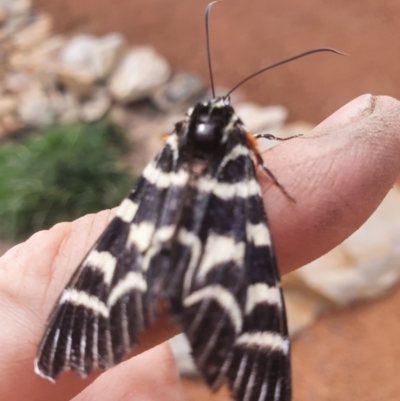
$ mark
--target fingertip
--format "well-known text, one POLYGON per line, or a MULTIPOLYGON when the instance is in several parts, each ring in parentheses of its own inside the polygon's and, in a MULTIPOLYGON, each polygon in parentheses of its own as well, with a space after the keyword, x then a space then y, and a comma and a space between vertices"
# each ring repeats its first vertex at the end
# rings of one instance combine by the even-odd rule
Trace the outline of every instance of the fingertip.
POLYGON ((288 272, 319 257, 340 243, 362 225, 377 207, 393 185, 400 170, 400 102, 390 97, 363 95, 348 104, 336 112, 307 135, 283 143, 263 154, 266 162, 281 183, 292 197, 296 200, 295 204, 286 199, 279 190, 269 182, 267 177, 260 175, 260 182, 264 190, 264 198, 266 210, 269 217, 278 261, 281 272, 288 272))

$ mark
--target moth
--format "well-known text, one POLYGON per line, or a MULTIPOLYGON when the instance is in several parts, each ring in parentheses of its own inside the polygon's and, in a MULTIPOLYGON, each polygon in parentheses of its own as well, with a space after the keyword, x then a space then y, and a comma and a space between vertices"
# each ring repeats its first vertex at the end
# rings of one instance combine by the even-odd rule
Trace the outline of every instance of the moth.
MULTIPOLYGON (((64 370, 72 369, 83 378, 96 369, 107 369, 119 362, 137 343, 138 334, 156 319, 160 300, 164 302, 172 322, 180 327, 191 343, 193 360, 205 381, 214 391, 226 382, 235 401, 291 401, 290 347, 283 296, 269 228, 254 163, 261 165, 276 185, 289 197, 270 170, 265 166, 257 148, 256 139, 261 136, 272 139, 272 135, 251 135, 230 104, 229 95, 238 85, 224 97, 215 97, 213 82, 213 99, 190 108, 182 121, 178 122, 159 153, 145 169, 127 198, 123 200, 113 219, 79 266, 60 296, 49 318, 35 361, 35 373, 52 381, 64 370)), ((312 50, 261 70, 257 74, 275 66, 310 53, 335 50, 324 48, 312 50)))
POLYGON ((289 400, 290 394, 289 344, 284 306, 274 254, 259 185, 251 155, 258 156, 253 139, 226 99, 216 98, 209 102, 197 104, 175 128, 157 157, 146 167, 129 196, 123 201, 114 218, 78 268, 59 299, 50 319, 40 346, 35 364, 36 373, 54 380, 63 369, 71 368, 84 377, 94 369, 106 369, 119 362, 136 343, 138 334, 157 316, 157 300, 166 300, 170 317, 185 333, 192 347, 194 360, 208 385, 215 388, 227 380, 235 400, 244 400, 247 393, 251 394, 249 400, 289 400))

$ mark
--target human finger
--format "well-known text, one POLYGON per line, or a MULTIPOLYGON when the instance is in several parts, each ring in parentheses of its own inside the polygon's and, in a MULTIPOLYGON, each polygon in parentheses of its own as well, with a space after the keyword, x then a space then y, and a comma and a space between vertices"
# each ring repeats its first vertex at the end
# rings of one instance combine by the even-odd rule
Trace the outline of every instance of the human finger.
POLYGON ((390 97, 381 96, 363 95, 344 106, 319 125, 307 135, 287 141, 263 153, 263 157, 267 165, 296 202, 292 202, 259 170, 259 179, 262 186, 265 206, 269 219, 279 267, 282 273, 286 273, 307 263, 321 256, 340 243, 362 225, 378 206, 393 185, 400 171, 400 102, 390 97))
POLYGON ((136 357, 122 363, 104 373, 71 401, 119 401, 138 400, 155 401, 164 400, 179 401, 184 399, 180 383, 179 376, 176 370, 173 356, 168 343, 164 343, 152 349, 147 351, 136 357))

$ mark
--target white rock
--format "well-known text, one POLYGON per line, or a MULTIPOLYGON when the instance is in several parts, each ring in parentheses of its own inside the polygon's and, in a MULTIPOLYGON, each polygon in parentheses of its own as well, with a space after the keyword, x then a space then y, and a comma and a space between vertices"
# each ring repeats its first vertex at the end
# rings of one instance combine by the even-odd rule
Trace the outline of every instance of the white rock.
POLYGON ((334 305, 328 300, 320 294, 311 289, 304 281, 299 273, 299 269, 282 277, 282 285, 285 301, 289 333, 292 336, 297 334, 302 330, 312 324, 322 312, 323 312, 334 305))
POLYGON ((81 111, 80 115, 82 120, 86 122, 91 122, 99 119, 103 117, 109 110, 111 106, 111 99, 108 93, 105 89, 100 89, 95 91, 91 99, 83 103, 81 107, 81 111))
POLYGON ((0 117, 1 117, 14 113, 18 108, 18 102, 15 96, 1 96, 0 99, 0 117))
POLYGON ((31 90, 21 96, 18 112, 19 116, 22 121, 28 125, 36 127, 43 127, 50 124, 54 122, 55 114, 52 108, 50 99, 46 95, 43 91, 39 90, 31 90))
POLYGON ((78 101, 72 94, 67 92, 63 93, 56 90, 46 91, 46 95, 49 101, 49 106, 53 113, 54 118, 62 122, 75 122, 79 120, 80 109, 80 105, 78 101))
POLYGON ((400 188, 395 186, 367 222, 355 233, 340 245, 319 259, 283 277, 282 284, 288 317, 289 333, 294 335, 314 322, 320 314, 335 307, 343 307, 360 300, 370 300, 384 295, 395 285, 400 281, 400 211, 398 206, 400 202, 400 188))
POLYGON ((58 35, 54 35, 46 40, 42 43, 34 48, 30 53, 31 67, 37 69, 42 66, 45 71, 46 69, 46 64, 50 63, 55 64, 58 58, 59 53, 65 44, 66 40, 64 36, 58 35))
POLYGON ((253 133, 266 132, 269 130, 278 128, 282 126, 287 118, 288 112, 286 108, 282 106, 270 106, 264 107, 251 103, 240 103, 235 106, 235 110, 237 114, 242 120, 249 131, 253 133))
POLYGON ((4 77, 4 82, 3 80, 5 90, 12 93, 19 93, 26 90, 29 86, 30 82, 32 78, 30 75, 23 72, 8 72, 4 77))
POLYGON ((57 69, 57 79, 71 92, 79 97, 84 97, 90 95, 94 85, 95 79, 91 74, 84 70, 81 71, 64 68, 62 69, 57 69))
POLYGON ((140 47, 132 50, 126 55, 112 76, 109 87, 111 94, 116 100, 124 103, 145 98, 153 93, 155 89, 167 81, 170 75, 171 71, 170 67, 166 60, 149 47, 140 47))
POLYGON ((196 75, 185 72, 178 72, 165 84, 156 90, 151 100, 162 110, 167 111, 179 109, 188 106, 188 102, 198 100, 204 93, 204 86, 202 80, 196 75))
POLYGON ((13 34, 14 35, 28 25, 31 19, 31 0, 0 0, 0 17, 2 24, 0 31, 0 38, 2 41, 9 38, 13 38, 13 34))
POLYGON ((300 269, 299 273, 306 284, 313 289, 339 306, 344 306, 358 300, 372 299, 384 294, 400 281, 400 190, 393 188, 369 220, 355 233, 339 246, 324 256, 300 269))
POLYGON ((9 65, 15 70, 28 72, 42 72, 49 75, 56 76, 57 56, 65 41, 64 37, 57 35, 49 38, 36 46, 30 51, 25 51, 17 50, 12 53, 9 58, 9 65))
POLYGON ((27 13, 30 11, 32 4, 31 0, 0 0, 0 9, 6 11, 7 13, 14 14, 20 14, 27 13))
POLYGON ((21 15, 17 15, 10 18, 6 17, 1 29, 0 30, 0 37, 1 41, 12 40, 13 36, 26 27, 29 23, 29 14, 23 14, 21 15))
POLYGON ((85 71, 93 76, 95 80, 105 78, 112 72, 121 56, 124 48, 124 38, 119 33, 113 33, 100 38, 89 35, 79 35, 71 39, 66 45, 60 55, 60 61, 62 66, 70 70, 85 71))
POLYGON ((40 14, 36 20, 19 32, 13 36, 12 40, 15 47, 19 49, 26 50, 31 50, 33 46, 35 46, 42 42, 50 36, 52 30, 53 24, 53 20, 49 15, 45 14, 40 14))
POLYGON ((23 52, 17 51, 15 51, 11 54, 10 54, 8 62, 9 66, 12 71, 25 71, 25 72, 30 70, 30 59, 29 54, 23 52))
POLYGON ((81 106, 78 100, 73 95, 69 93, 65 93, 63 97, 63 101, 62 106, 63 108, 61 113, 59 113, 59 121, 62 123, 72 123, 76 122, 80 120, 81 110, 81 106))

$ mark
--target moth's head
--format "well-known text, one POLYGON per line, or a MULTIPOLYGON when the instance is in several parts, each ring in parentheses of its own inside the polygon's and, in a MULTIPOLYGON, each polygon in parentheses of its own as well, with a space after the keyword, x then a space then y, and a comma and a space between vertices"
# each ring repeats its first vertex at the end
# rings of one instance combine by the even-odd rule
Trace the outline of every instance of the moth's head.
POLYGON ((188 139, 201 148, 213 148, 224 142, 226 139, 227 130, 239 120, 230 104, 228 99, 222 98, 216 98, 207 102, 199 103, 187 112, 187 122, 188 126, 187 131, 188 139))

